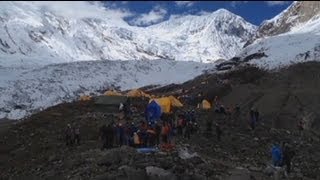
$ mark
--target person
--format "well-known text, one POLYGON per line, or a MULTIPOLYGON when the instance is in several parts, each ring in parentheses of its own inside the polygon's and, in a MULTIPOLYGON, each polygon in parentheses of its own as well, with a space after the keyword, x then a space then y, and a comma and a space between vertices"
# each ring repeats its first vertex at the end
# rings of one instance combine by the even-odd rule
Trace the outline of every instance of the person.
POLYGON ((80 145, 80 127, 78 126, 74 128, 74 140, 77 145, 80 145))
POLYGON ((184 117, 180 115, 178 121, 177 130, 177 134, 181 136, 183 134, 183 130, 186 124, 186 121, 184 117))
POLYGON ((119 123, 118 125, 118 129, 119 133, 118 131, 119 139, 119 146, 121 146, 125 144, 125 130, 122 124, 123 123, 119 123))
POLYGON ((190 116, 191 120, 193 123, 196 122, 196 116, 195 111, 193 108, 190 115, 191 117, 190 116))
POLYGON ((122 112, 124 107, 123 103, 120 103, 119 108, 119 112, 122 112))
POLYGON ((199 126, 195 121, 193 128, 193 133, 195 134, 199 133, 199 126))
POLYGON ((280 146, 279 146, 276 142, 273 146, 271 151, 272 157, 273 166, 278 167, 280 167, 282 164, 282 151, 280 146))
POLYGON ((147 136, 148 136, 147 140, 148 138, 147 146, 151 147, 155 145, 156 137, 156 133, 155 128, 154 128, 150 126, 149 127, 147 131, 147 136))
POLYGON ((253 109, 252 107, 249 113, 250 117, 250 126, 253 131, 255 128, 255 114, 253 109))
POLYGON ((212 120, 211 119, 207 119, 206 122, 206 133, 208 137, 211 133, 212 131, 212 120))
POLYGON ((219 100, 218 96, 215 96, 214 103, 217 108, 219 105, 219 100))
POLYGON ((304 124, 302 119, 299 121, 298 128, 301 132, 304 128, 304 124))
POLYGON ((168 136, 170 132, 169 126, 167 122, 165 122, 164 120, 163 125, 161 130, 162 142, 167 144, 168 142, 168 136))
POLYGON ((133 136, 134 146, 134 147, 139 148, 141 144, 139 134, 138 136, 139 129, 138 132, 134 132, 133 136))
POLYGON ((66 145, 69 146, 73 144, 73 136, 72 138, 73 134, 73 129, 72 129, 70 124, 67 124, 67 127, 65 131, 65 137, 66 145))
POLYGON ((229 105, 226 109, 226 115, 230 116, 232 114, 232 110, 230 106, 229 105))
POLYGON ((220 113, 221 113, 225 115, 227 115, 226 111, 223 104, 222 106, 221 104, 220 109, 220 113))
POLYGON ((215 127, 216 125, 216 130, 217 140, 220 141, 221 139, 222 131, 218 123, 216 123, 215 127))
POLYGON ((101 150, 105 149, 112 148, 113 144, 113 140, 114 136, 113 129, 111 124, 107 125, 105 123, 102 127, 101 125, 100 132, 100 136, 103 142, 103 146, 102 146, 101 150))
POLYGON ((187 122, 185 131, 184 138, 190 139, 192 130, 192 122, 187 122))
POLYGON ((161 126, 158 121, 157 123, 156 121, 155 128, 156 136, 156 140, 155 140, 157 145, 161 144, 160 143, 160 138, 161 130, 161 126))
POLYGON ((259 120, 259 112, 257 108, 256 108, 254 112, 255 120, 257 123, 259 120))
POLYGON ((286 143, 284 144, 283 157, 283 165, 287 166, 286 167, 286 172, 288 175, 291 171, 291 163, 292 159, 295 155, 295 153, 290 146, 286 143))
POLYGON ((236 113, 240 113, 240 108, 239 104, 236 104, 236 109, 235 107, 236 113))
POLYGON ((101 150, 109 148, 107 146, 107 125, 105 124, 101 126, 99 132, 100 130, 100 137, 103 143, 102 148, 101 146, 101 150))
POLYGON ((147 132, 147 123, 143 121, 140 121, 139 133, 138 134, 140 138, 140 142, 141 146, 144 146, 145 147, 147 143, 147 137, 148 139, 147 132))

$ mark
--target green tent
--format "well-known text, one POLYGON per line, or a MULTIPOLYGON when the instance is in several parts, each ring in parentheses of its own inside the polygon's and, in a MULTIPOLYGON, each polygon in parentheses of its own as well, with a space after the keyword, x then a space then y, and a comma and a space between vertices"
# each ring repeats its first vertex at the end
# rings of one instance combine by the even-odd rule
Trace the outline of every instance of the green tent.
POLYGON ((124 103, 123 104, 127 102, 128 98, 125 96, 98 96, 95 100, 95 104, 98 105, 103 105, 110 106, 115 105, 119 106, 120 103, 124 103))
POLYGON ((117 112, 119 107, 120 103, 124 104, 127 103, 128 99, 126 96, 99 96, 94 99, 95 104, 96 108, 102 111, 107 112, 105 111, 112 112, 117 112))

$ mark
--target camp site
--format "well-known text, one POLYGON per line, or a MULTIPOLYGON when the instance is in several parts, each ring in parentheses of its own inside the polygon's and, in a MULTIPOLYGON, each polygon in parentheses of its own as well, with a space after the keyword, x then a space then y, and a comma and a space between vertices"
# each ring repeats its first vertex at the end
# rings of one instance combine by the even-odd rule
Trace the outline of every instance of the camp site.
MULTIPOLYGON (((203 75, 182 84, 176 84, 155 88, 145 87, 123 91, 109 89, 102 91, 100 95, 81 95, 73 102, 60 104, 32 116, 28 119, 17 123, 5 137, 15 144, 7 144, 7 149, 17 143, 33 142, 30 146, 34 150, 24 152, 30 154, 11 162, 26 162, 31 157, 35 158, 34 168, 39 161, 49 161, 46 165, 41 167, 47 172, 54 172, 52 167, 64 169, 75 169, 80 173, 83 165, 76 165, 79 158, 85 161, 89 158, 92 159, 85 163, 90 165, 90 171, 103 176, 105 170, 109 169, 113 173, 108 173, 107 177, 112 176, 118 177, 121 172, 113 168, 146 167, 154 173, 162 175, 168 173, 173 164, 181 164, 176 167, 183 174, 196 169, 192 164, 201 167, 201 171, 209 173, 214 168, 221 177, 255 176, 269 178, 270 174, 281 173, 273 164, 279 160, 282 146, 281 142, 289 142, 294 145, 293 139, 300 142, 299 149, 295 148, 295 163, 306 163, 298 165, 294 163, 293 168, 299 168, 303 173, 318 174, 305 164, 317 166, 316 159, 310 157, 306 162, 304 154, 308 152, 319 153, 315 150, 318 146, 314 128, 314 124, 316 116, 311 110, 299 111, 300 106, 298 99, 303 101, 302 94, 297 94, 297 100, 292 99, 288 105, 282 105, 284 95, 270 93, 270 87, 260 89, 258 81, 278 83, 280 92, 282 82, 276 82, 271 74, 260 80, 267 72, 261 71, 255 68, 250 68, 220 75, 203 75), (239 169, 232 170, 233 175, 225 175, 233 165, 228 164, 224 161, 214 161, 209 158, 218 159, 226 158, 243 168, 243 163, 248 164, 249 172, 239 169), (294 113, 303 119, 295 124, 291 123, 294 113), (219 83, 219 79, 228 79, 233 86, 219 83), (274 118, 279 115, 283 118, 281 122, 274 118), (254 72, 251 77, 245 74, 249 71, 254 72), (290 105, 290 109, 286 110, 281 108, 290 105), (276 96, 277 100, 269 97, 276 96), (72 164, 65 164, 61 162, 68 162, 72 164), (257 163, 253 168, 252 163, 257 163), (204 81, 211 83, 200 83, 204 81)), ((143 175, 137 170, 127 169, 127 176, 137 178, 143 175)), ((286 73, 295 73, 301 67, 294 67, 286 73)), ((169 177, 176 176, 170 173, 169 177)), ((294 98, 294 94, 289 97, 294 98)))
POLYGON ((320 180, 320 1, 23 1, 0 1, 0 180, 297 180, 320 180))

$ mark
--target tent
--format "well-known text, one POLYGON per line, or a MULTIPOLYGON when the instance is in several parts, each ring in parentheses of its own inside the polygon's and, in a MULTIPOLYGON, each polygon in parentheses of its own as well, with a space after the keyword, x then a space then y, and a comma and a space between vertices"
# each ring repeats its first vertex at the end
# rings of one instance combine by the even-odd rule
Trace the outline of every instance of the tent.
POLYGON ((103 94, 106 96, 122 96, 122 94, 118 92, 110 90, 107 91, 103 94))
POLYGON ((177 99, 173 96, 169 96, 170 100, 172 104, 172 106, 177 107, 183 107, 183 104, 177 99))
POLYGON ((103 111, 105 111, 118 112, 120 103, 124 104, 127 103, 128 99, 126 96, 99 96, 95 98, 95 102, 94 102, 97 109, 99 109, 103 111))
POLYGON ((80 96, 80 101, 89 101, 93 98, 92 97, 87 95, 82 95, 84 96, 80 96))
POLYGON ((153 100, 161 107, 161 111, 165 113, 170 113, 172 107, 182 107, 183 105, 179 100, 172 96, 168 96, 170 97, 165 97, 153 99, 150 100, 149 103, 153 101, 153 100))
POLYGON ((211 105, 207 100, 203 100, 201 104, 201 108, 204 109, 210 109, 211 107, 211 105))
POLYGON ((128 98, 124 96, 98 96, 95 101, 95 104, 100 105, 115 105, 119 106, 120 103, 124 103, 123 104, 127 102, 128 98))
POLYGON ((128 98, 129 97, 146 97, 151 98, 151 96, 150 95, 146 93, 141 90, 137 89, 134 89, 132 90, 127 93, 128 98))
POLYGON ((148 105, 146 111, 146 115, 148 119, 149 123, 151 121, 153 122, 159 119, 162 113, 161 111, 161 107, 155 102, 157 101, 152 100, 148 105))

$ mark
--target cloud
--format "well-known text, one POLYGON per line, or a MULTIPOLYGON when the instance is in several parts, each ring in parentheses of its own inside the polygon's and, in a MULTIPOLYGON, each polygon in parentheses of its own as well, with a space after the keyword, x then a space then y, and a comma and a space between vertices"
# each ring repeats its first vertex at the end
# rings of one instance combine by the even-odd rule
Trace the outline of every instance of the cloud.
POLYGON ((290 3, 291 2, 285 1, 265 1, 265 4, 266 2, 268 6, 272 6, 283 5, 290 3))
POLYGON ((131 24, 141 26, 145 25, 149 25, 157 23, 163 21, 167 13, 167 10, 163 8, 159 7, 161 6, 156 6, 148 13, 144 13, 139 15, 139 16, 134 19, 130 21, 131 24))
POLYGON ((196 2, 192 1, 175 1, 175 3, 176 5, 181 7, 183 6, 190 7, 191 6, 196 2))
POLYGON ((197 15, 207 15, 212 14, 212 12, 204 11, 203 10, 199 12, 198 11, 197 15))
POLYGON ((250 2, 248 1, 230 1, 230 5, 234 8, 238 5, 240 4, 244 4, 250 2))
POLYGON ((129 11, 130 10, 109 7, 108 4, 96 1, 90 1, 92 2, 84 1, 42 1, 24 2, 20 2, 16 1, 18 2, 13 2, 17 5, 26 7, 31 10, 32 9, 44 11, 51 12, 57 15, 63 16, 63 17, 75 19, 90 18, 108 19, 123 20, 124 17, 129 17, 135 15, 129 11))

